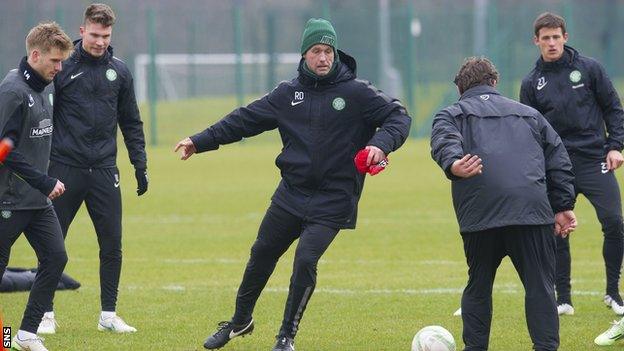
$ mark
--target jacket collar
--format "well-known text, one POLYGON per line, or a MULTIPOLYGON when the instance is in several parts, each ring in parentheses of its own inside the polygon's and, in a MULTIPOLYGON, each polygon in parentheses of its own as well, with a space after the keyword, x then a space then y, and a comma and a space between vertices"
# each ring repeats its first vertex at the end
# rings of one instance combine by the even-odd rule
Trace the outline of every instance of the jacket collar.
POLYGON ((300 61, 298 69, 299 74, 298 79, 303 85, 312 86, 326 86, 353 79, 356 77, 357 64, 354 58, 340 50, 338 50, 339 59, 336 63, 336 66, 330 74, 321 78, 313 76, 307 73, 303 66, 306 62, 303 58, 300 61))
POLYGON ((475 96, 482 95, 490 94, 493 95, 500 95, 500 93, 494 87, 487 85, 480 85, 471 88, 465 91, 461 96, 459 100, 462 100, 470 98, 475 96))
POLYGON ((538 59, 536 63, 536 67, 541 70, 547 71, 565 67, 570 66, 576 59, 578 55, 578 51, 571 47, 564 44, 564 51, 561 57, 557 60, 552 62, 545 62, 541 56, 538 59))
POLYGON ((31 67, 27 61, 27 57, 25 55, 19 63, 19 69, 22 76, 29 87, 36 91, 36 92, 41 93, 50 82, 45 80, 44 78, 40 76, 36 70, 31 67))
POLYGON ((100 64, 105 63, 109 61, 109 59, 113 57, 113 49, 110 45, 105 52, 101 57, 94 57, 85 51, 82 46, 82 39, 78 39, 73 42, 75 46, 71 56, 72 59, 77 62, 84 62, 96 64, 100 64))

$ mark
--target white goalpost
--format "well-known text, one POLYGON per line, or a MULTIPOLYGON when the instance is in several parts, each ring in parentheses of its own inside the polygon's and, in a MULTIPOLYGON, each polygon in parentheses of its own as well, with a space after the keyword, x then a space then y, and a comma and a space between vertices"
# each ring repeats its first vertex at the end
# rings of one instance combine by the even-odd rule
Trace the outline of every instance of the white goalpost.
MULTIPOLYGON (((247 53, 240 55, 229 53, 219 54, 155 54, 155 61, 159 99, 174 100, 188 97, 189 81, 197 81, 199 86, 204 88, 200 94, 230 94, 235 86, 234 73, 239 59, 243 66, 244 75, 256 85, 266 90, 267 71, 272 57, 266 53, 247 53)), ((150 54, 138 54, 135 58, 135 88, 138 102, 145 102, 148 97, 148 68, 151 62, 150 54)), ((278 82, 294 76, 301 57, 300 53, 282 53, 274 55, 275 78, 278 82)))

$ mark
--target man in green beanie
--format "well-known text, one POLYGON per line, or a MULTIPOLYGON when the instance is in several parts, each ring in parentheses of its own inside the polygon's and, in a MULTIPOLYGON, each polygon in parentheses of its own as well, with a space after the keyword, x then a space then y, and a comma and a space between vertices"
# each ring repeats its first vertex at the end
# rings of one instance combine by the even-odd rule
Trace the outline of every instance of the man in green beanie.
POLYGON ((353 159, 358 150, 365 148, 368 155, 365 166, 375 166, 403 144, 409 133, 411 119, 398 100, 388 97, 366 81, 356 80, 356 62, 352 57, 337 49, 337 35, 331 23, 322 19, 312 19, 307 22, 302 36, 301 53, 298 76, 290 81, 281 83, 272 92, 244 107, 238 108, 204 131, 182 140, 175 146, 184 161, 195 153, 219 149, 217 147, 278 128, 284 145, 282 151, 275 161, 282 177, 259 229, 237 296, 235 312, 231 320, 219 323, 219 327, 204 343, 205 349, 218 349, 235 337, 251 333, 254 327, 252 313, 256 302, 282 254, 298 239, 289 290, 282 323, 273 351, 294 351, 294 337, 299 329, 302 316, 315 288, 318 261, 341 229, 355 229, 357 214, 357 206, 363 187, 364 175, 357 172, 353 159))

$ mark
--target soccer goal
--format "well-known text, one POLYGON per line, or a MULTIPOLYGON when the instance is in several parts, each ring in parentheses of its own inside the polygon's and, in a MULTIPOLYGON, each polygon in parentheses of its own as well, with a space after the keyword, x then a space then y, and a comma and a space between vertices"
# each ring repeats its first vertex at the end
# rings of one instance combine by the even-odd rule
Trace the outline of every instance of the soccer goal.
MULTIPOLYGON (((221 54, 156 54, 155 59, 157 95, 159 100, 172 100, 211 95, 236 95, 236 71, 239 60, 242 64, 242 75, 243 91, 247 94, 263 95, 280 81, 294 77, 301 57, 300 53, 283 53, 271 55, 266 53, 247 53, 241 55, 225 53, 221 54)), ((149 54, 140 54, 135 57, 135 81, 136 95, 139 102, 147 101, 148 96, 148 70, 151 62, 149 54)))

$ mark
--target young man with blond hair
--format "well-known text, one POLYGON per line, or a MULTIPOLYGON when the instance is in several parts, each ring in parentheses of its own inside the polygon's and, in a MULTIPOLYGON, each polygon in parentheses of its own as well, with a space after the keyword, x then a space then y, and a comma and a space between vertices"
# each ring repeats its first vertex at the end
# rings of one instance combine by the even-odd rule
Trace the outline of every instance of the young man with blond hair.
POLYGON ((53 128, 54 87, 51 83, 53 79, 63 68, 62 61, 66 59, 72 49, 71 40, 55 22, 39 24, 30 30, 26 38, 27 56, 22 59, 18 69, 11 70, 0 84, 0 139, 9 138, 14 146, 13 150, 0 165, 0 275, 1 278, 8 263, 12 245, 23 232, 37 255, 39 266, 19 330, 13 341, 13 347, 18 350, 46 351, 42 340, 36 336, 37 328, 47 306, 52 300, 67 259, 61 228, 51 201, 61 195, 66 188, 60 180, 47 175, 53 128))
MULTIPOLYGON (((64 62, 65 70, 54 80, 58 98, 54 108, 55 128, 49 170, 50 175, 62 175, 68 189, 64 197, 54 202, 64 237, 67 235, 71 222, 84 201, 95 228, 99 245, 101 302, 101 312, 97 327, 101 331, 110 331, 118 333, 135 332, 135 328, 125 323, 116 313, 116 306, 122 262, 122 208, 119 171, 116 165, 117 147, 117 127, 121 129, 131 162, 135 168, 135 175, 138 183, 137 195, 145 194, 148 185, 144 133, 135 97, 132 76, 125 63, 114 56, 110 44, 115 15, 111 8, 104 4, 91 4, 86 8, 83 23, 80 29, 81 39, 75 42, 74 51, 69 59, 64 62)), ((55 333, 57 324, 51 305, 38 328, 40 333, 55 333)))

